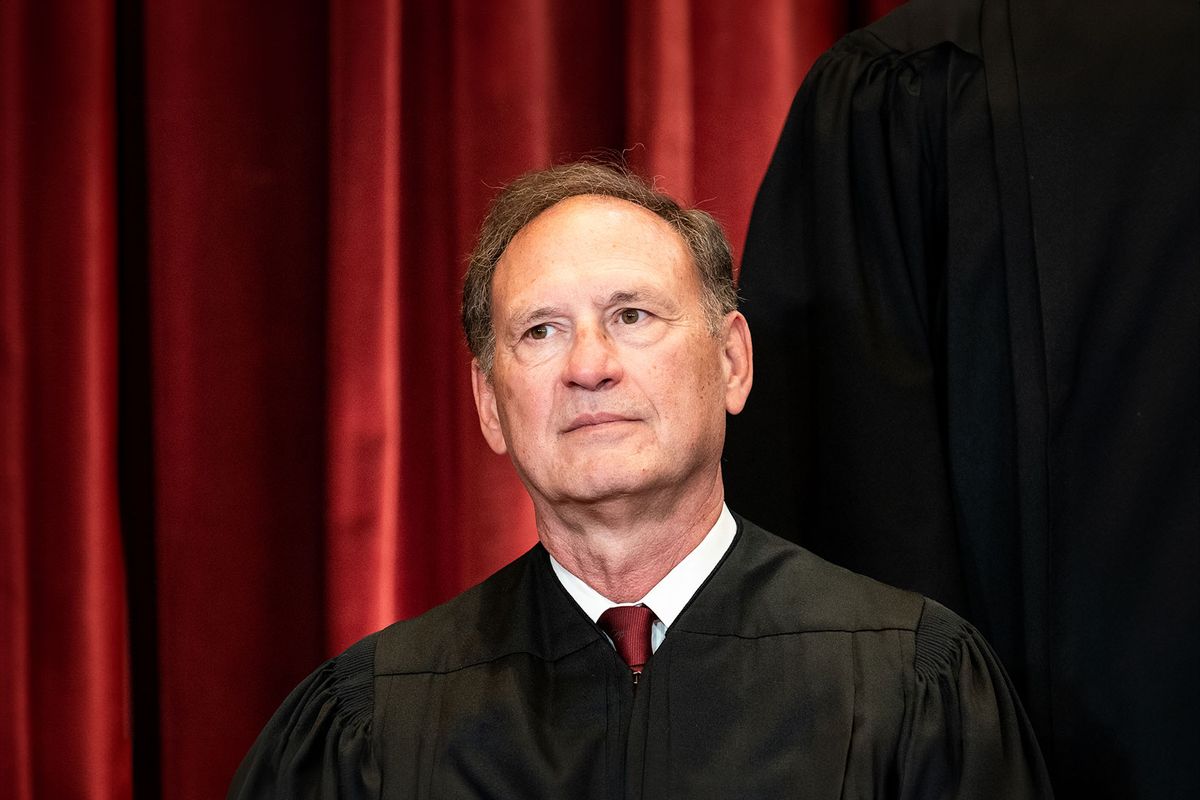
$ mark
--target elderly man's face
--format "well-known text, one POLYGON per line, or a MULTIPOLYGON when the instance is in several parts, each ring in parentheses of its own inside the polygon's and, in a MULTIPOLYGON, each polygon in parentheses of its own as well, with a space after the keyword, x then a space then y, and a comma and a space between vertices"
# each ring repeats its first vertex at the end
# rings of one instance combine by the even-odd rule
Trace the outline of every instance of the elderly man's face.
POLYGON ((564 201, 538 216, 514 238, 497 266, 493 282, 493 318, 497 341, 491 380, 475 370, 474 383, 482 430, 496 453, 508 452, 531 494, 550 503, 598 501, 716 478, 723 443, 726 411, 740 412, 749 388, 749 338, 743 317, 734 311, 725 317, 720 333, 714 337, 702 304, 700 279, 680 236, 653 212, 621 200, 581 195, 564 201))

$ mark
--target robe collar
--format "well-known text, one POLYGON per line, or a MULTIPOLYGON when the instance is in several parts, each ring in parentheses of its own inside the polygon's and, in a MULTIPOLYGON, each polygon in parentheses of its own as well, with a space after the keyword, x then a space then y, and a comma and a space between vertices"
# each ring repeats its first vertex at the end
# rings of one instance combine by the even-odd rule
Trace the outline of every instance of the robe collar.
POLYGON ((696 547, 689 553, 640 599, 630 603, 616 603, 605 597, 564 567, 551 555, 547 553, 552 569, 563 587, 590 619, 595 623, 608 608, 623 605, 645 605, 653 611, 666 631, 724 557, 737 534, 737 524, 724 502, 718 520, 696 547))

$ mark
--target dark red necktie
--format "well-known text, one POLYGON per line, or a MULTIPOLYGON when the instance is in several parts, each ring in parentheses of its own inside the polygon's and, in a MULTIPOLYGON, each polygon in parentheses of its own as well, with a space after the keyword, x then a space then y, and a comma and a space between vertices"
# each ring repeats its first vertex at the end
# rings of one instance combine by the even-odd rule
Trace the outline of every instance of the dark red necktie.
POLYGON ((618 653, 635 675, 640 674, 652 652, 651 643, 651 627, 656 615, 646 606, 617 606, 607 610, 599 617, 598 624, 611 638, 618 653))

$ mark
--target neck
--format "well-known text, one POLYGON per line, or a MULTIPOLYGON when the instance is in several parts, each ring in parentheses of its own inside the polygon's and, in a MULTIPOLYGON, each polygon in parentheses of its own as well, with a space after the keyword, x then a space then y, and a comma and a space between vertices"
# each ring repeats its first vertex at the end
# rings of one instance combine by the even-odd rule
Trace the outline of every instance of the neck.
POLYGON ((559 563, 609 600, 620 603, 638 601, 699 544, 720 517, 723 500, 723 487, 719 467, 712 480, 671 498, 620 497, 600 502, 565 506, 534 501, 539 539, 559 563))

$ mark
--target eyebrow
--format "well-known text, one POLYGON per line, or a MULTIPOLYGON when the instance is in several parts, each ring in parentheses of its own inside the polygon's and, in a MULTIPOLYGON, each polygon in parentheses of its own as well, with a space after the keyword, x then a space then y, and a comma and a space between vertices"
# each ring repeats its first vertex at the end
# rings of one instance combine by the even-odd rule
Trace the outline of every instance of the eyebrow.
POLYGON ((648 294, 644 292, 634 291, 617 291, 609 296, 606 306, 633 304, 647 298, 648 294))
MULTIPOLYGON (((604 303, 605 307, 620 305, 635 305, 650 300, 669 306, 673 310, 678 306, 671 297, 660 292, 639 290, 630 291, 620 290, 612 293, 604 303)), ((517 331, 523 331, 540 320, 562 315, 564 311, 559 307, 553 306, 543 306, 522 313, 511 320, 510 330, 517 331)))
POLYGON ((673 311, 678 309, 678 304, 675 298, 671 294, 653 290, 636 290, 634 291, 618 291, 611 294, 608 299, 606 306, 625 305, 639 305, 648 301, 662 305, 673 311))
POLYGON ((510 324, 510 329, 517 331, 522 331, 526 328, 531 326, 536 320, 556 316, 562 314, 561 309, 549 306, 544 306, 529 311, 522 314, 518 317, 514 317, 510 324))

